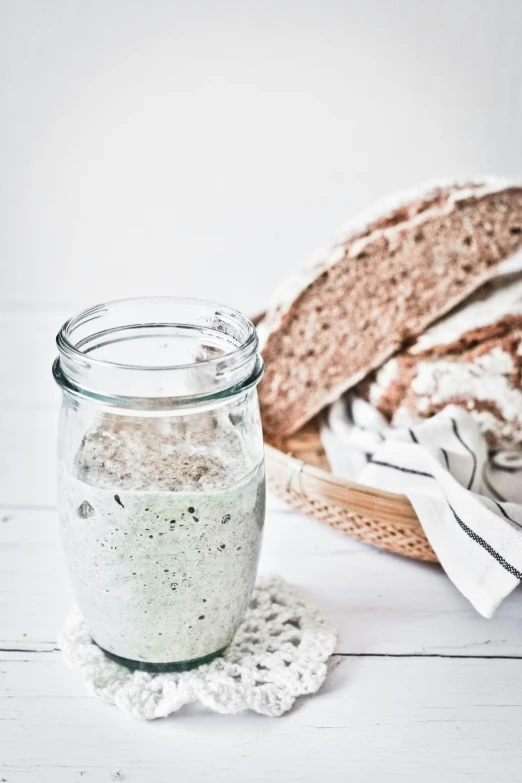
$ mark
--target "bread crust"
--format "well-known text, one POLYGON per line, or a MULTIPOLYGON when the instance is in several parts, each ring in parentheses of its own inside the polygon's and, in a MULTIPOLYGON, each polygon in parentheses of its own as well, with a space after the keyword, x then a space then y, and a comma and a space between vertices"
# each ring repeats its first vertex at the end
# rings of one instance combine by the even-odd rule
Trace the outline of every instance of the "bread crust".
POLYGON ((497 278, 484 286, 458 308, 441 320, 362 383, 357 391, 372 402, 394 425, 405 426, 437 413, 449 404, 455 404, 468 410, 476 420, 491 448, 518 447, 522 441, 522 273, 497 278))

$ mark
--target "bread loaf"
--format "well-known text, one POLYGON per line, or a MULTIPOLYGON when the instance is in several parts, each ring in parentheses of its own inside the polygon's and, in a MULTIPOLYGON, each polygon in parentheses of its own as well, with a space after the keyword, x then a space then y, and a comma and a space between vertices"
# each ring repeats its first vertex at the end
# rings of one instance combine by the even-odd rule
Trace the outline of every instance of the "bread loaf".
POLYGON ((421 334, 423 330, 503 269, 504 262, 522 246, 522 188, 494 180, 483 180, 473 183, 432 187, 397 200, 351 223, 315 266, 283 286, 269 310, 260 330, 266 369, 260 388, 260 399, 265 433, 285 435, 295 431, 321 409, 382 364, 407 341, 421 334))
POLYGON ((511 447, 522 443, 522 273, 500 277, 484 286, 462 305, 434 325, 406 349, 400 352, 360 386, 360 392, 397 426, 404 426, 437 413, 450 403, 460 405, 471 412, 492 448, 511 447))

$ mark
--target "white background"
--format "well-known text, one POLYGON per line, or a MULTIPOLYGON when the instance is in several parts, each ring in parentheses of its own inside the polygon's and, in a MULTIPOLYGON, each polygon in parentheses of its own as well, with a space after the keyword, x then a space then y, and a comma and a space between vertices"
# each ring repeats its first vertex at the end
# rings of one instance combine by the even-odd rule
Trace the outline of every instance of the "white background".
POLYGON ((203 296, 238 306, 250 313, 262 308, 281 275, 303 264, 355 212, 387 193, 438 176, 466 177, 480 172, 522 176, 522 4, 517 0, 237 0, 88 0, 0 0, 0 305, 74 308, 124 296, 162 293, 203 296))
POLYGON ((9 783, 347 783, 462 783, 515 783, 522 767, 522 589, 513 593, 489 622, 477 614, 436 565, 412 562, 365 546, 296 513, 270 495, 260 571, 277 573, 317 602, 340 632, 325 687, 278 720, 255 715, 221 716, 191 706, 169 720, 143 724, 88 696, 77 672, 66 669, 55 639, 73 600, 59 540, 55 504, 55 446, 59 393, 50 372, 56 330, 75 308, 118 296, 167 293, 210 297, 254 312, 263 307, 278 279, 307 260, 349 216, 382 195, 429 178, 488 172, 522 178, 522 2, 518 0, 373 0, 348 1, 272 0, 0 0, 0 780, 9 783))

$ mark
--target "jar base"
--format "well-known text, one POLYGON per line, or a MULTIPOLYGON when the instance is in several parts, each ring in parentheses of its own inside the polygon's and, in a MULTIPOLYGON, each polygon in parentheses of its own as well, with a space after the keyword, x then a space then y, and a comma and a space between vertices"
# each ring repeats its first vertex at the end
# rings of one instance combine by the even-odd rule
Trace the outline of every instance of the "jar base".
POLYGON ((136 661, 122 657, 108 651, 99 645, 93 639, 94 645, 95 643, 109 659, 127 668, 132 671, 143 671, 153 673, 184 672, 198 667, 208 663, 219 657, 223 656, 227 648, 225 647, 209 655, 198 658, 185 661, 159 663, 155 662, 136 661))

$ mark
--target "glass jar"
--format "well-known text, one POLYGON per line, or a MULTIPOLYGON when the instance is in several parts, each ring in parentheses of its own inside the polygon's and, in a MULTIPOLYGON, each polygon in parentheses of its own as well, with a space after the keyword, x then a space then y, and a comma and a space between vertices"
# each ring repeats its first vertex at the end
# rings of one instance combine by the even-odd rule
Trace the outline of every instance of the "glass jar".
POLYGON ((59 437, 59 510, 62 538, 78 604, 95 642, 113 659, 129 667, 154 671, 181 670, 206 662, 222 653, 233 637, 245 613, 255 581, 265 510, 265 492, 262 433, 256 387, 263 370, 255 327, 237 311, 212 303, 173 298, 145 298, 107 303, 85 311, 65 323, 57 337, 59 353, 52 371, 64 394, 59 437))

